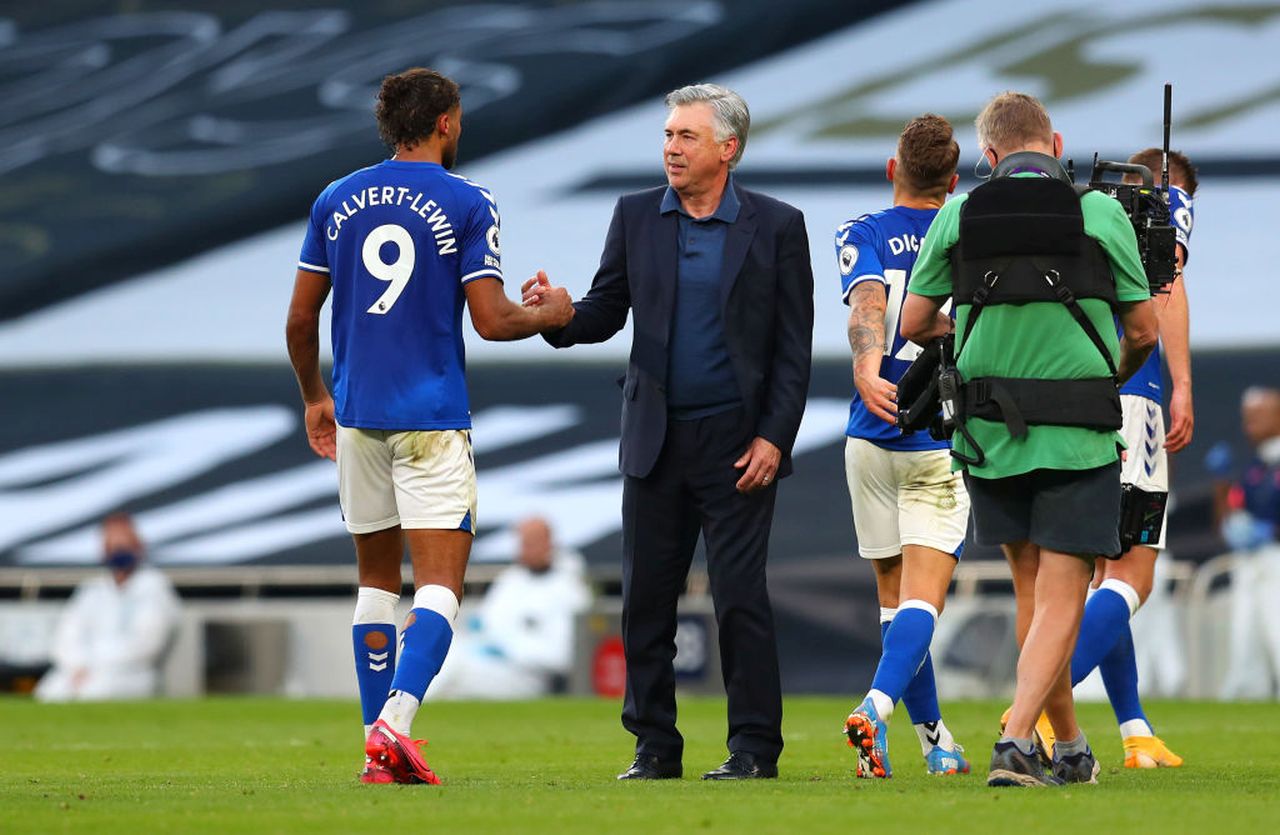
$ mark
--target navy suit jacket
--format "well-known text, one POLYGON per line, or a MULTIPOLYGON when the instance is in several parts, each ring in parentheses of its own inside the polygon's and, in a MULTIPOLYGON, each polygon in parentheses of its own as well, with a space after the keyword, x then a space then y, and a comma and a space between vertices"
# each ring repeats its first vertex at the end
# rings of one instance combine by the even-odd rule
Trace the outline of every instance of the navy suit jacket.
MULTIPOLYGON (((804 413, 810 373, 813 319, 813 279, 803 213, 790 205, 733 184, 741 205, 739 217, 728 229, 724 250, 721 300, 725 339, 743 402, 744 418, 753 435, 763 437, 782 450, 779 478, 791 472, 790 454, 804 413)), ((650 473, 663 447, 668 419, 666 396, 668 357, 677 279, 678 213, 659 214, 666 186, 622 196, 615 207, 598 270, 588 293, 574 305, 576 314, 567 327, 544 336, 556 348, 606 341, 624 326, 629 310, 633 315, 633 342, 623 388, 620 469, 625 475, 642 478, 650 473)))

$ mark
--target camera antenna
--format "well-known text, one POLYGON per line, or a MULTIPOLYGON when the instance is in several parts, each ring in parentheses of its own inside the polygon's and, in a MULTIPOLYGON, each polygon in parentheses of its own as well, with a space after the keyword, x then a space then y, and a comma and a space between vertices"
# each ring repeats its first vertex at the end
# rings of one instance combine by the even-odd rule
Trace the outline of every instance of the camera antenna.
POLYGON ((1169 189, 1169 157, 1170 147, 1171 113, 1172 83, 1166 82, 1164 86, 1163 139, 1161 169, 1161 191, 1167 195, 1169 189))

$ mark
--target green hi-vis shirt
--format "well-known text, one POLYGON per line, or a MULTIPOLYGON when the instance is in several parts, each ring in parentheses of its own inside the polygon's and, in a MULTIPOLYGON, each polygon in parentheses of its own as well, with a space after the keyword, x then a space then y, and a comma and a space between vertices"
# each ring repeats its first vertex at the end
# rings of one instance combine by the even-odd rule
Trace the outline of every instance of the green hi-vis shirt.
MULTIPOLYGON (((1044 379, 1074 379, 1109 376, 1109 371, 1099 351, 1064 305, 1057 302, 1035 302, 1022 305, 994 305, 984 309, 966 345, 957 340, 958 368, 964 378, 1001 377, 1044 379)), ((971 476, 990 479, 1005 478, 1039 469, 1086 470, 1115 462, 1124 443, 1119 432, 1050 425, 1032 425, 1023 439, 1014 439, 1004 423, 971 418, 965 424, 987 458, 982 466, 966 468, 971 476)), ((1111 265, 1120 303, 1150 299, 1150 290, 1140 261, 1134 229, 1119 202, 1101 193, 1089 192, 1080 199, 1085 233, 1100 243, 1111 265)), ((929 228, 910 278, 909 293, 931 297, 946 297, 954 293, 949 251, 958 242, 961 209, 967 194, 946 202, 929 228)), ((1118 363, 1119 345, 1111 309, 1103 299, 1080 299, 1081 306, 1118 363)), ((972 305, 959 305, 956 316, 956 334, 963 334, 972 305)), ((956 451, 973 456, 972 447, 957 432, 953 439, 956 451)))

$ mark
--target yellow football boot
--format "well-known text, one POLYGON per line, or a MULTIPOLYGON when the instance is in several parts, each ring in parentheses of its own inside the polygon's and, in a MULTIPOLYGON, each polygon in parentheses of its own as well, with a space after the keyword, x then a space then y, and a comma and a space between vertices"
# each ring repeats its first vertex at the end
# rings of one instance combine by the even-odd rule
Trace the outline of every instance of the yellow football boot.
POLYGON ((1180 767, 1183 763, 1183 758, 1173 753, 1159 737, 1151 736, 1132 736, 1122 739, 1125 753, 1124 767, 1129 768, 1137 768, 1180 767))

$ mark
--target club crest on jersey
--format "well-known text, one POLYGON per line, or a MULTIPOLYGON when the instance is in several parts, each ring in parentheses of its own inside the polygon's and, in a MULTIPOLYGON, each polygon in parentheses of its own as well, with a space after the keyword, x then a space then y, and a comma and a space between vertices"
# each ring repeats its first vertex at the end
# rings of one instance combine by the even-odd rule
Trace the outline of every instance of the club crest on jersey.
POLYGON ((838 255, 839 267, 841 274, 846 276, 850 275, 858 258, 858 249, 852 245, 844 245, 839 251, 838 255))

